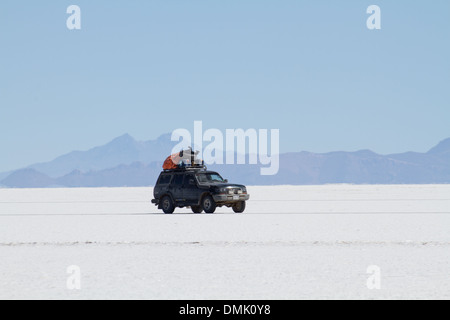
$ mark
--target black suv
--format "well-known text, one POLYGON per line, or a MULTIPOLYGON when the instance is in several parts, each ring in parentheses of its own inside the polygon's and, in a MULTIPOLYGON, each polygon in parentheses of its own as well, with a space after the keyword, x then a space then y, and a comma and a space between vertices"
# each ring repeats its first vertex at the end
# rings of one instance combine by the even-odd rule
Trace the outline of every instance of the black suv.
POLYGON ((183 168, 185 169, 167 170, 161 172, 154 189, 154 199, 151 201, 167 214, 172 214, 176 208, 190 207, 194 213, 201 213, 204 211, 207 213, 214 213, 217 207, 227 206, 232 208, 234 212, 239 213, 244 212, 249 195, 244 185, 230 184, 225 180, 216 172, 195 168, 183 168))

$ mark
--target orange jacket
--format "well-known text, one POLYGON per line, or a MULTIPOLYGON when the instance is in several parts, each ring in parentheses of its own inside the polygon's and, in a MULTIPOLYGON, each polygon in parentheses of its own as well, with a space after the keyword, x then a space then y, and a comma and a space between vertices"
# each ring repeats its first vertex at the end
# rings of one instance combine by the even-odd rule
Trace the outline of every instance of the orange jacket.
POLYGON ((178 153, 170 156, 166 159, 163 165, 163 169, 166 170, 176 169, 182 158, 180 157, 180 153, 178 153))

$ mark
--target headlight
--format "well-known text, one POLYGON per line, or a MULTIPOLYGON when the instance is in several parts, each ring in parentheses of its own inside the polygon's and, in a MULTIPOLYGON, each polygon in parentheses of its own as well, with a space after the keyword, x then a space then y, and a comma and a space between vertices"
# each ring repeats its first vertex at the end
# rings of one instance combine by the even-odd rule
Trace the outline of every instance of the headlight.
POLYGON ((226 193, 227 191, 227 189, 225 188, 218 188, 217 187, 216 192, 221 193, 226 193))

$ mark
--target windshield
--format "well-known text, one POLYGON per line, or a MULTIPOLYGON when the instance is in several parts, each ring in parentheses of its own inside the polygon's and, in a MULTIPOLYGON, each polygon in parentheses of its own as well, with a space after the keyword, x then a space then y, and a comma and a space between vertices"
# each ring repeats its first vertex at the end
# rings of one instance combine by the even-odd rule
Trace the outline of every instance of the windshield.
POLYGON ((201 173, 196 175, 199 182, 200 183, 223 183, 224 181, 224 180, 219 174, 215 173, 201 173))

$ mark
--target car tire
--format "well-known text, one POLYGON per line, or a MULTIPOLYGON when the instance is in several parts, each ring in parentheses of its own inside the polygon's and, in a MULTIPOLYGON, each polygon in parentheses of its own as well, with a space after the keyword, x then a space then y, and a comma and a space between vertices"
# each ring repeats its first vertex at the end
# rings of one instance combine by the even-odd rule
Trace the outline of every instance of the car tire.
POLYGON ((193 213, 199 214, 203 212, 203 210, 202 206, 191 206, 191 209, 193 213))
POLYGON ((205 212, 209 214, 214 213, 216 209, 217 205, 212 196, 208 195, 202 199, 202 207, 205 212))
POLYGON ((162 199, 161 203, 161 207, 164 213, 167 214, 171 214, 175 211, 175 207, 173 202, 171 198, 172 197, 166 196, 162 199))
POLYGON ((245 210, 246 206, 246 202, 245 201, 241 201, 236 203, 232 206, 233 211, 236 213, 243 213, 245 210))

